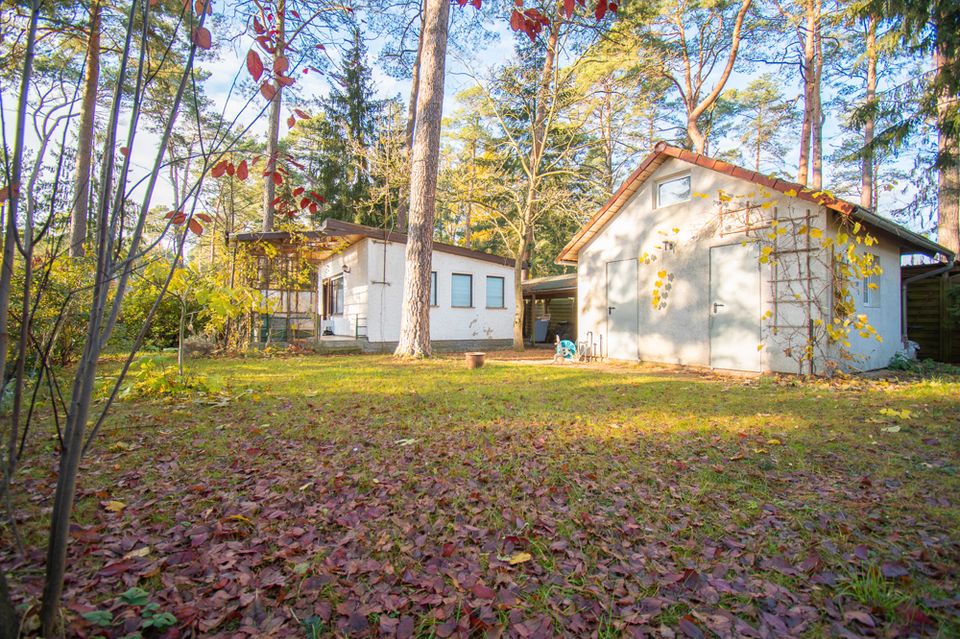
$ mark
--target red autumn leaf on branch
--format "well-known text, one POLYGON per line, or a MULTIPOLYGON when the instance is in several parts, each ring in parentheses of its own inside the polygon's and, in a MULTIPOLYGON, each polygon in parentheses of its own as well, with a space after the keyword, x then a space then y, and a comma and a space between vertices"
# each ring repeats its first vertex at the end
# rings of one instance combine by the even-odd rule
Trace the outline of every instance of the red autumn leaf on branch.
POLYGON ((264 27, 256 17, 253 17, 253 26, 255 33, 260 34, 264 34, 266 30, 264 27))
POLYGON ((212 218, 208 215, 203 213, 196 213, 195 217, 206 223, 208 223, 212 222, 212 218))
POLYGON ((260 57, 252 48, 247 52, 246 63, 248 71, 255 82, 259 82, 264 70, 264 66, 260 57))
POLYGON ((575 4, 576 0, 564 0, 564 16, 568 19, 572 18, 575 10, 575 4))
POLYGON ((260 91, 263 96, 269 101, 273 100, 276 94, 276 89, 273 85, 268 82, 266 82, 260 85, 260 91))
POLYGON ((294 108, 294 112, 299 118, 304 119, 309 119, 310 117, 307 113, 302 110, 298 108, 294 108))
POLYGON ((247 179, 248 175, 248 165, 246 160, 243 160, 237 168, 236 172, 236 176, 239 180, 243 181, 247 179))
POLYGON ((272 55, 275 51, 275 47, 273 45, 269 36, 265 35, 262 35, 256 38, 256 42, 260 45, 263 50, 272 55))
POLYGON ((188 227, 190 231, 191 231, 198 236, 202 235, 203 231, 203 228, 198 221, 194 219, 190 219, 188 223, 188 227))
POLYGON ((222 160, 212 168, 211 173, 212 177, 217 178, 222 177, 227 170, 228 161, 222 160))
POLYGON ((124 146, 125 147, 120 147, 119 151, 122 156, 127 157, 129 153, 128 148, 124 146))
POLYGON ((275 77, 277 82, 281 87, 291 86, 295 81, 293 78, 286 76, 279 75, 275 77))
POLYGON ((228 176, 233 176, 235 172, 235 167, 233 163, 228 163, 226 168, 226 172, 228 176))
POLYGON ((283 178, 280 172, 278 171, 274 171, 272 175, 272 178, 275 185, 279 185, 283 183, 283 178))
POLYGON ((185 214, 179 211, 170 211, 165 215, 165 219, 170 219, 172 224, 177 225, 182 225, 186 218, 185 214))
POLYGON ((598 0, 594 12, 596 20, 601 20, 606 14, 608 7, 607 0, 598 0))
POLYGON ((296 125, 296 120, 293 116, 289 116, 287 120, 287 124, 288 128, 292 128, 296 125))
POLYGON ((282 55, 276 58, 273 63, 273 69, 274 73, 280 75, 284 73, 289 67, 289 62, 286 56, 282 55))
POLYGON ((298 187, 293 190, 292 194, 294 197, 298 197, 300 195, 305 192, 305 187, 298 187))
POLYGON ((193 32, 193 41, 199 48, 206 49, 210 49, 212 45, 212 37, 210 31, 204 27, 196 27, 193 32))

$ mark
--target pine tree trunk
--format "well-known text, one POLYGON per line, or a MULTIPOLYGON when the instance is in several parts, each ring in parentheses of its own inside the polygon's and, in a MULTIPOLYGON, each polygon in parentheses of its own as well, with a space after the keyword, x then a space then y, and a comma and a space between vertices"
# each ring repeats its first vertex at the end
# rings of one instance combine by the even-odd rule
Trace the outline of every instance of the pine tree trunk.
MULTIPOLYGON (((420 88, 420 76, 421 62, 424 45, 423 35, 424 27, 424 17, 422 17, 417 52, 411 74, 411 87, 405 132, 405 142, 404 151, 407 158, 411 156, 416 127, 419 92, 420 88)), ((401 232, 405 231, 408 223, 409 202, 402 198, 398 205, 397 216, 397 227, 401 232)), ((421 7, 421 11, 425 11, 425 7, 421 7)))
POLYGON ((875 108, 877 81, 877 59, 876 38, 878 18, 874 15, 870 15, 866 40, 867 69, 866 90, 865 100, 868 111, 867 118, 864 124, 864 147, 862 155, 862 177, 860 203, 862 207, 870 209, 874 208, 874 152, 872 148, 875 125, 875 108))
POLYGON ((74 257, 83 257, 87 232, 87 223, 90 188, 91 167, 93 152, 96 107, 100 68, 101 6, 99 0, 95 0, 91 6, 85 66, 84 86, 78 134, 74 199, 71 216, 69 256, 74 257))
POLYGON ((417 131, 411 151, 410 190, 410 202, 400 334, 396 352, 398 356, 421 357, 430 356, 429 306, 433 233, 435 215, 445 68, 450 3, 446 0, 426 0, 423 27, 419 38, 423 44, 417 105, 417 131))
MULTIPOLYGON (((956 254, 960 254, 960 132, 955 124, 959 115, 957 111, 960 106, 956 97, 952 95, 948 89, 942 89, 938 98, 938 159, 939 169, 938 192, 938 229, 937 242, 956 254)), ((942 45, 935 54, 935 63, 938 75, 942 74, 942 69, 950 63, 942 45)))
MULTIPOLYGON (((276 91, 271 101, 268 119, 267 145, 266 149, 267 165, 267 172, 275 171, 277 166, 279 151, 279 138, 283 87, 276 82, 276 91)), ((262 230, 267 233, 273 230, 275 219, 275 209, 276 187, 272 174, 265 177, 264 185, 263 210, 262 230)), ((286 47, 285 36, 285 10, 286 0, 279 0, 277 6, 277 39, 274 61, 285 54, 286 47)))
POLYGON ((805 33, 802 70, 804 83, 804 111, 801 132, 799 166, 796 180, 803 185, 807 184, 809 171, 811 144, 811 136, 814 116, 813 107, 814 98, 815 48, 815 32, 816 22, 813 9, 814 0, 806 0, 806 29, 805 33))
POLYGON ((824 115, 822 99, 822 84, 823 54, 822 41, 821 0, 814 0, 815 8, 815 58, 814 73, 812 127, 811 155, 812 163, 812 173, 811 186, 816 191, 822 190, 823 184, 823 133, 824 115))

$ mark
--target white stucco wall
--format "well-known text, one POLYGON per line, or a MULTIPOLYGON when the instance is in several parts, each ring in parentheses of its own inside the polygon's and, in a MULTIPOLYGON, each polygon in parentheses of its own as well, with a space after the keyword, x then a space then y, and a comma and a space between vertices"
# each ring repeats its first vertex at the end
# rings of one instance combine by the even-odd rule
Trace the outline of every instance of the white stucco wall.
MULTIPOLYGON (((719 192, 749 197, 751 201, 768 203, 763 215, 772 216, 775 208, 779 218, 803 216, 809 210, 814 225, 830 233, 824 209, 812 203, 764 189, 758 185, 672 158, 662 164, 618 213, 579 253, 578 272, 579 339, 600 345, 602 339, 604 355, 614 359, 635 359, 634 355, 607 352, 606 264, 612 261, 638 258, 647 254, 653 261, 638 264, 639 333, 638 348, 640 360, 687 365, 710 366, 710 247, 744 242, 744 234, 720 234, 717 199, 719 192), (657 208, 655 199, 657 182, 689 174, 693 196, 689 201, 657 208), (651 301, 655 283, 661 270, 667 270, 671 287, 663 308, 654 309, 651 301), (676 242, 673 252, 661 248, 664 240, 676 242)), ((899 343, 899 248, 883 243, 872 248, 879 252, 884 267, 881 308, 871 310, 871 322, 884 338, 883 345, 863 339, 850 340, 854 350, 866 356, 864 368, 884 367, 899 343), (873 314, 881 317, 874 323, 873 314)), ((769 331, 769 319, 757 318, 762 342, 761 369, 769 371, 798 372, 798 364, 790 357, 789 340, 799 342, 802 336, 799 331, 769 331)), ((814 308, 830 309, 831 294, 825 265, 814 260, 809 269, 814 277, 814 308)), ((773 267, 765 263, 761 268, 761 315, 773 310, 773 267)), ((805 260, 794 259, 793 266, 781 265, 780 278, 806 274, 805 260), (804 271, 787 273, 791 268, 804 271)), ((802 311, 780 303, 778 310, 782 324, 802 311)), ((741 345, 746 349, 758 349, 758 343, 741 345)), ((781 282, 777 299, 785 298, 781 282)), ((824 362, 817 361, 818 371, 824 362)))
MULTIPOLYGON (((486 261, 434 250, 432 258, 432 270, 437 272, 438 291, 437 304, 430 311, 431 340, 436 341, 465 340, 511 340, 515 305, 513 294, 513 268, 486 261), (473 308, 456 308, 451 306, 451 277, 454 272, 473 275, 473 308), (505 308, 486 308, 486 276, 504 277, 505 308)), ((388 243, 367 238, 359 241, 340 255, 329 259, 320 266, 321 279, 330 276, 323 273, 341 270, 343 262, 362 255, 363 268, 351 268, 351 273, 347 274, 345 297, 358 301, 356 306, 347 305, 346 320, 354 312, 366 318, 368 338, 370 342, 396 342, 399 338, 406 245, 392 242, 388 243)), ((341 324, 337 323, 337 334, 352 335, 353 325, 347 320, 351 332, 338 332, 341 324)))
POLYGON ((367 312, 369 289, 369 259, 367 241, 362 241, 350 246, 321 263, 318 269, 318 313, 322 313, 322 281, 328 278, 343 274, 344 280, 344 313, 321 321, 321 333, 329 326, 337 336, 355 336, 357 318, 367 317, 367 312), (344 265, 348 268, 350 272, 344 272, 344 265))
MULTIPOLYGON (((893 356, 902 348, 901 337, 901 256, 899 248, 891 242, 882 240, 871 247, 862 247, 859 252, 870 252, 879 258, 882 271, 879 277, 879 288, 876 292, 878 296, 877 303, 870 307, 863 303, 861 281, 854 285, 858 303, 856 313, 866 315, 870 326, 874 328, 884 341, 879 342, 873 337, 864 338, 859 335, 857 330, 850 330, 850 350, 854 357, 849 363, 850 368, 864 370, 872 370, 886 367, 893 356)), ((835 234, 837 225, 835 220, 831 220, 828 227, 835 234)))

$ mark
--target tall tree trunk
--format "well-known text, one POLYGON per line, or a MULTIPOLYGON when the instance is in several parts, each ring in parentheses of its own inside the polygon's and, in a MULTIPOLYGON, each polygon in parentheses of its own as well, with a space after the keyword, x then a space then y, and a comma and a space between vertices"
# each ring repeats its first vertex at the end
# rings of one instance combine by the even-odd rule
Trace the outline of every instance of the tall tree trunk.
POLYGON ((697 121, 697 117, 688 117, 687 126, 687 132, 691 147, 695 153, 704 154, 706 142, 704 136, 700 130, 697 121))
POLYGON ((470 171, 468 181, 468 186, 467 201, 465 209, 464 232, 464 246, 471 249, 474 192, 476 169, 477 145, 476 139, 469 140, 470 162, 470 171))
POLYGON ((78 135, 74 199, 71 216, 69 256, 74 257, 83 257, 87 232, 87 222, 90 192, 91 167, 93 152, 96 107, 100 68, 101 5, 99 0, 95 0, 91 5, 85 67, 84 86, 78 135))
MULTIPOLYGON (((271 102, 268 120, 267 145, 266 149, 267 165, 267 172, 271 173, 276 170, 279 152, 279 138, 283 87, 276 82, 276 90, 271 102)), ((267 233, 273 230, 275 218, 275 209, 276 187, 272 174, 265 178, 264 189, 262 230, 267 233)), ((285 33, 285 22, 286 0, 278 0, 277 7, 277 26, 276 49, 274 56, 274 61, 285 55, 286 48, 285 33)))
MULTIPOLYGON (((938 243, 956 254, 960 254, 960 126, 958 126, 960 102, 948 89, 942 88, 939 93, 937 106, 939 179, 938 184, 938 243)), ((942 69, 950 63, 944 45, 940 45, 935 54, 935 63, 938 77, 943 73, 942 69)))
POLYGON ((513 329, 513 341, 514 349, 519 350, 523 350, 523 338, 524 316, 523 308, 524 304, 522 289, 522 282, 524 278, 521 269, 521 261, 519 260, 515 263, 514 270, 514 297, 515 307, 519 310, 514 314, 513 329))
POLYGON ((877 78, 877 56, 876 39, 878 18, 874 14, 869 17, 866 39, 867 72, 865 101, 867 110, 867 116, 864 126, 864 147, 861 160, 862 164, 862 176, 860 202, 862 207, 870 209, 875 207, 874 194, 874 152, 872 145, 874 139, 877 78))
POLYGON ((812 188, 816 191, 821 190, 823 185, 823 126, 825 117, 823 109, 822 96, 822 83, 823 61, 821 6, 821 0, 814 0, 815 8, 815 55, 813 95, 814 99, 813 106, 811 153, 812 158, 812 188))
POLYGON ((445 68, 450 3, 446 0, 426 0, 423 25, 420 35, 422 44, 418 98, 416 134, 411 151, 410 178, 410 203, 400 335, 396 352, 398 356, 421 357, 430 355, 429 307, 433 234, 435 215, 445 68))
MULTIPOLYGON (((411 86, 405 131, 405 141, 404 152, 407 158, 411 157, 416 127, 420 86, 420 78, 421 62, 424 45, 423 33, 424 29, 425 7, 421 4, 421 24, 417 52, 411 74, 411 86)), ((401 232, 405 231, 408 224, 408 218, 409 202, 402 198, 398 205, 397 214, 397 227, 401 232)))
POLYGON ((811 146, 811 138, 814 116, 813 105, 814 101, 815 43, 816 20, 813 8, 815 0, 807 0, 805 4, 806 26, 804 33, 804 41, 802 71, 804 86, 804 111, 801 132, 799 166, 796 180, 805 187, 808 182, 811 146))

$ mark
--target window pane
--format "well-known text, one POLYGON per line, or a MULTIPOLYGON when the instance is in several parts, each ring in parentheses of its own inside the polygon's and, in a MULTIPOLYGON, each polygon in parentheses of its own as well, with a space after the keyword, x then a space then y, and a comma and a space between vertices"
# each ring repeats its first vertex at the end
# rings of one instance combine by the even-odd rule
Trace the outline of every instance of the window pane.
POLYGON ((437 306, 437 272, 431 272, 430 305, 433 306, 437 306))
POLYGON ((453 274, 451 284, 451 305, 455 307, 468 307, 472 306, 472 276, 464 274, 453 274))
POLYGON ((504 301, 504 277, 488 276, 486 279, 486 306, 489 308, 502 308, 505 306, 504 301))
POLYGON ((684 177, 667 181, 658 185, 658 206, 665 206, 670 204, 689 200, 691 193, 691 185, 690 176, 684 176, 684 177))
POLYGON ((343 314, 344 310, 344 281, 342 277, 332 280, 333 292, 333 305, 332 314, 343 314))

